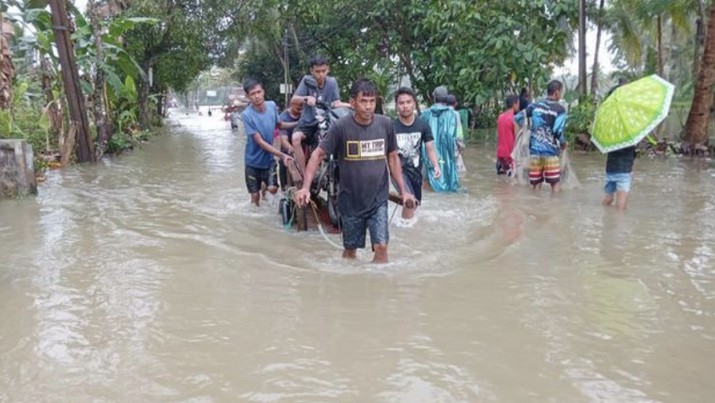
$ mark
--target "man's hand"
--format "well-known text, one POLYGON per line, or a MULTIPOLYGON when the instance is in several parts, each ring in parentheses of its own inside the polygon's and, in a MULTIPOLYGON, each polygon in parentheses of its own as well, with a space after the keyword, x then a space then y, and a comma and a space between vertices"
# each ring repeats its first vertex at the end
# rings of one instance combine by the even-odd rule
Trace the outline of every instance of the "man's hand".
POLYGON ((310 200, 310 193, 309 189, 304 188, 300 188, 294 195, 294 202, 295 202, 297 206, 302 207, 308 204, 310 200))
POLYGON ((282 157, 283 164, 287 167, 289 163, 295 159, 291 156, 287 154, 283 153, 281 159, 282 157))
POLYGON ((315 97, 313 96, 305 96, 304 98, 304 102, 310 106, 315 106, 317 101, 315 97))
POLYGON ((416 199, 415 199, 414 195, 408 192, 403 192, 401 196, 402 196, 402 205, 407 208, 415 208, 417 203, 416 199))
POLYGON ((441 171, 439 164, 438 164, 434 166, 433 171, 433 177, 436 179, 440 178, 442 174, 441 171))

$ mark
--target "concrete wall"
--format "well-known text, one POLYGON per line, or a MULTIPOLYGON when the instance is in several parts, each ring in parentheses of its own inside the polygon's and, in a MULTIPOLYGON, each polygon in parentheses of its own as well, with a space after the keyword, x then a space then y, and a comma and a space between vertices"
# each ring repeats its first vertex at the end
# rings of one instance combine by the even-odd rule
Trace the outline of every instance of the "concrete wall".
POLYGON ((23 196, 32 194, 37 195, 37 186, 34 172, 33 161, 33 151, 31 145, 26 140, 10 139, 2 139, 0 142, 0 198, 23 196))

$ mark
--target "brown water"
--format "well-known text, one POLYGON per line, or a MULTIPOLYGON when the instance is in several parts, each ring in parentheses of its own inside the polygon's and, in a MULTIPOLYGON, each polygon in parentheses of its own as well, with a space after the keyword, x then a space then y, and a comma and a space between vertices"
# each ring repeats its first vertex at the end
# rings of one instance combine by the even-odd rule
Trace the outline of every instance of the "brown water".
POLYGON ((0 202, 0 402, 68 401, 315 402, 334 401, 389 402, 708 402, 715 393, 715 166, 712 161, 638 159, 629 211, 624 214, 600 206, 603 157, 595 154, 571 156, 583 187, 553 197, 501 182, 493 173, 492 147, 469 148, 466 192, 454 195, 427 194, 414 227, 391 226, 390 265, 370 266, 371 253, 360 253, 358 262, 347 263, 318 233, 297 234, 282 229, 275 205, 254 209, 249 204, 243 178, 243 138, 216 117, 180 117, 166 133, 130 155, 50 173, 37 198, 0 202))

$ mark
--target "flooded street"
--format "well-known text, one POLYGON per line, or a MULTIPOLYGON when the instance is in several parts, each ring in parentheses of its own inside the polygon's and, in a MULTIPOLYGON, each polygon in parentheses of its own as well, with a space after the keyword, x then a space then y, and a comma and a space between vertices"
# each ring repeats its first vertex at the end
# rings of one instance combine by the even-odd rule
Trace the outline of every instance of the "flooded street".
POLYGON ((504 182, 494 175, 493 146, 472 146, 467 152, 466 192, 453 195, 426 193, 414 227, 391 225, 390 264, 370 266, 371 253, 362 251, 357 262, 348 262, 317 232, 295 234, 282 228, 276 200, 259 208, 250 207, 244 182, 243 153, 245 139, 219 118, 190 116, 172 119, 165 133, 128 155, 49 173, 36 198, 0 201, 0 402, 178 401, 220 402, 708 402, 715 390, 715 161, 640 158, 636 162, 632 194, 625 215, 600 205, 605 156, 572 154, 572 163, 583 186, 553 197, 504 182))

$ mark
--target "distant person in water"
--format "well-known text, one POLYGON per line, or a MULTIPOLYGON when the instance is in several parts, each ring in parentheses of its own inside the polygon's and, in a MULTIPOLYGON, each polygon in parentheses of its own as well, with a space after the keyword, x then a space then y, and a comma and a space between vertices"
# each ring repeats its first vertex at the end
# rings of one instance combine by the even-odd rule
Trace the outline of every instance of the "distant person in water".
POLYGON ((511 155, 514 148, 516 135, 515 131, 514 114, 518 112, 520 103, 519 98, 512 94, 507 96, 505 104, 506 108, 504 112, 500 114, 497 120, 497 145, 496 156, 497 160, 496 165, 497 175, 503 175, 512 176, 514 172, 514 162, 511 155))

